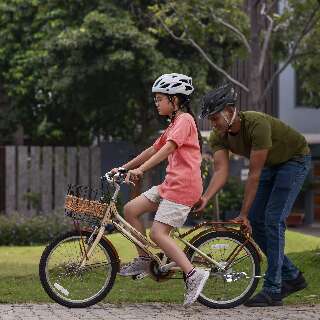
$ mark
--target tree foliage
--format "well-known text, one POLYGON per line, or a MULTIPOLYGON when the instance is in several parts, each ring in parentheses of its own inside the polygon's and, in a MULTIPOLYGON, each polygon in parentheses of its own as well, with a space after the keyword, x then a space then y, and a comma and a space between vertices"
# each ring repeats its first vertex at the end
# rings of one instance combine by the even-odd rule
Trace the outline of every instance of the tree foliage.
POLYGON ((251 1, 233 0, 223 1, 187 0, 169 1, 160 1, 153 7, 155 16, 158 21, 158 28, 167 32, 177 42, 194 48, 208 65, 225 79, 227 79, 247 93, 250 106, 263 112, 264 100, 269 91, 275 83, 278 76, 290 62, 297 68, 304 89, 309 92, 308 100, 319 106, 319 93, 316 89, 320 77, 316 74, 310 75, 311 68, 315 67, 318 71, 319 40, 320 0, 309 0, 303 1, 295 0, 279 1, 273 0, 251 1), (230 65, 236 61, 246 60, 247 67, 247 76, 244 81, 237 79, 230 71, 230 65), (264 67, 271 62, 278 64, 278 68, 265 85, 264 67), (220 57, 228 57, 223 62, 211 53, 216 51, 214 47, 218 42, 221 48, 226 48, 226 56, 220 51, 220 57), (226 44, 238 43, 238 47, 233 45, 229 48, 226 44), (206 42, 209 37, 212 47, 206 42))
MULTIPOLYGON (((195 52, 189 48, 177 46, 167 34, 160 35, 153 32, 148 1, 107 1, 97 0, 89 1, 10 0, 2 3, 0 7, 0 61, 1 79, 10 101, 11 124, 6 133, 14 129, 14 124, 22 124, 30 143, 61 144, 89 144, 96 138, 111 139, 124 139, 141 144, 145 143, 158 128, 151 92, 152 83, 163 72, 178 72, 190 74, 193 78, 199 92, 207 85, 208 67, 199 60, 195 52)), ((7 121, 5 116, 0 121, 0 126, 7 121)))

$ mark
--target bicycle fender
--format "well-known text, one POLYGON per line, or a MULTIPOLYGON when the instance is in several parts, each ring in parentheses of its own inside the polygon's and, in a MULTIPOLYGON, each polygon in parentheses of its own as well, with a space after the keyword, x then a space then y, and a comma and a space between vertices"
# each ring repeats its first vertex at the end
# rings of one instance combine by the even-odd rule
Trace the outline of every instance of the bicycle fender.
MULTIPOLYGON (((189 242, 192 244, 200 238, 205 235, 209 233, 214 233, 220 231, 227 231, 240 234, 238 233, 240 232, 236 229, 230 228, 224 228, 214 229, 208 228, 210 229, 206 229, 195 235, 189 242)), ((261 252, 257 245, 252 238, 247 238, 250 243, 253 247, 257 254, 260 262, 262 261, 262 257, 261 252)), ((187 245, 184 249, 184 253, 187 254, 187 251, 190 249, 187 245)))
POLYGON ((101 237, 106 241, 112 250, 114 255, 115 255, 116 258, 119 263, 118 264, 118 272, 120 269, 120 262, 121 262, 120 258, 116 249, 110 240, 105 236, 101 237))

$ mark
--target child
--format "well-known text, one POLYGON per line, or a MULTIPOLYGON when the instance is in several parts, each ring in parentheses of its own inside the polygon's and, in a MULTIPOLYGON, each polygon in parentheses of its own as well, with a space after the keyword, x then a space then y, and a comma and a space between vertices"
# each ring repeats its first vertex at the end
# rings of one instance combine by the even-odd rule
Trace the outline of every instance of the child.
MULTIPOLYGON (((184 303, 185 307, 192 304, 199 296, 209 276, 209 272, 202 269, 194 268, 181 249, 169 235, 170 231, 176 227, 180 227, 184 224, 191 209, 199 199, 203 191, 200 167, 201 163, 201 136, 192 112, 190 108, 190 96, 194 90, 192 83, 192 78, 181 74, 174 73, 161 75, 153 85, 152 90, 159 115, 170 116, 171 122, 169 126, 153 145, 145 150, 135 158, 121 167, 129 170, 126 179, 127 183, 130 179, 138 179, 142 177, 143 173, 168 158, 168 163, 165 179, 163 183, 150 189, 126 204, 124 208, 124 214, 127 221, 144 235, 145 231, 138 217, 147 212, 157 212, 150 232, 150 238, 186 273, 186 284, 187 290, 184 303)), ((138 247, 139 256, 128 265, 121 268, 119 274, 123 276, 130 276, 140 274, 148 268, 151 259, 138 247)), ((116 167, 113 172, 117 172, 116 167)))

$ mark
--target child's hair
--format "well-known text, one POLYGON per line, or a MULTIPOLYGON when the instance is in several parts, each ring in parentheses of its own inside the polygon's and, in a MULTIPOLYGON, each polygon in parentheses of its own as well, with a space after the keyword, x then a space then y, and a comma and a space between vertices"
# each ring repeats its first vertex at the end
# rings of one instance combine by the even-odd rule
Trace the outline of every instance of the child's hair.
MULTIPOLYGON (((178 93, 173 95, 168 95, 169 100, 172 102, 173 97, 175 96, 178 98, 179 108, 180 109, 190 114, 193 118, 197 129, 198 135, 198 139, 200 148, 200 152, 202 153, 202 149, 203 141, 198 125, 196 118, 191 108, 190 104, 191 100, 190 97, 184 94, 183 94, 178 93)), ((175 115, 175 113, 174 113, 172 119, 171 117, 171 121, 174 121, 175 115)))

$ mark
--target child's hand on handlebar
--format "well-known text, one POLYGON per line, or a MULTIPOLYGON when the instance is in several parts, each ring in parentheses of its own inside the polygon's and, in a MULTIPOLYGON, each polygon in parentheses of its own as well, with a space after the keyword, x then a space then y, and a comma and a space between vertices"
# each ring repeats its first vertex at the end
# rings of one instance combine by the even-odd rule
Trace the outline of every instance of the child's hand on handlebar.
POLYGON ((139 180, 143 176, 143 172, 140 168, 136 168, 136 169, 129 170, 126 177, 125 182, 129 184, 132 180, 135 181, 139 180))
POLYGON ((115 182, 119 183, 123 183, 127 172, 127 169, 126 169, 122 167, 117 167, 119 168, 114 168, 107 172, 103 177, 107 178, 108 182, 110 183, 115 182))
POLYGON ((112 175, 116 175, 114 174, 118 173, 119 168, 114 168, 108 172, 111 173, 112 175))

